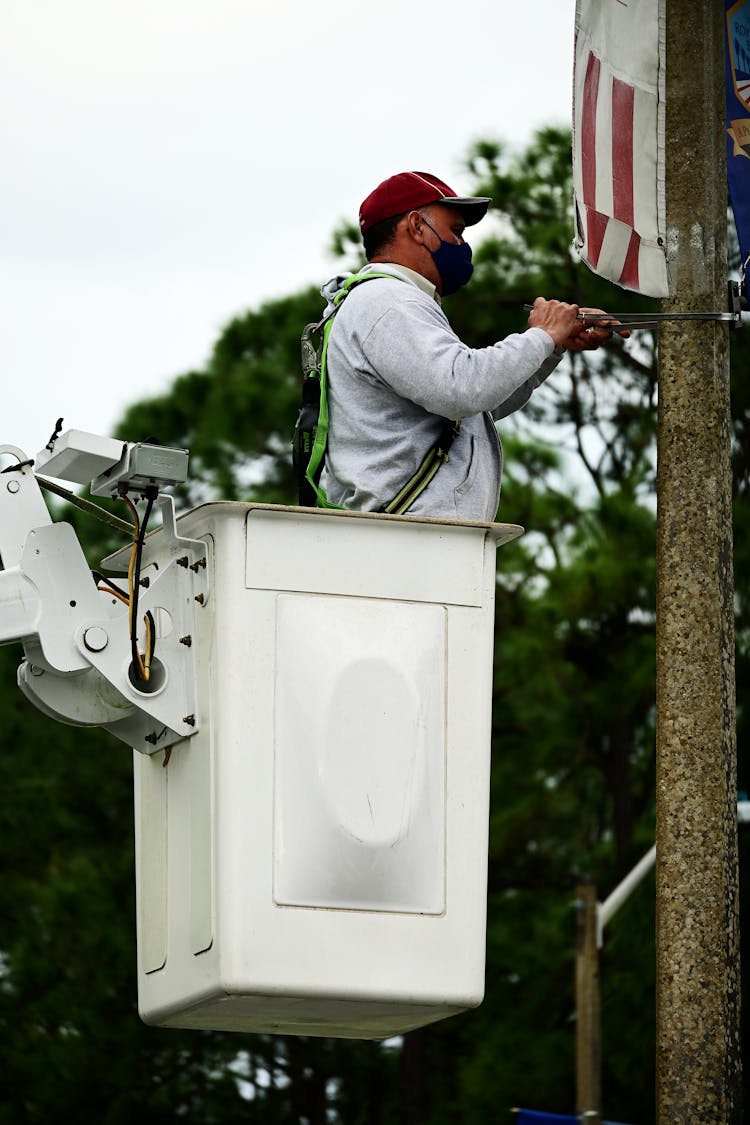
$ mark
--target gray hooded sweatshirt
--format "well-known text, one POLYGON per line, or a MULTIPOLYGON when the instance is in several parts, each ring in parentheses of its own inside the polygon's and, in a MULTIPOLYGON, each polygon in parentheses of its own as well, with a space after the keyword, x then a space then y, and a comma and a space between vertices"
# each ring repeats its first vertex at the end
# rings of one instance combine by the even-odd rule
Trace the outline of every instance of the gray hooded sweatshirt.
MULTIPOLYGON (((422 276, 397 264, 373 263, 359 272, 391 273, 392 278, 377 278, 361 283, 347 295, 334 319, 327 353, 328 447, 321 483, 331 503, 352 510, 380 511, 414 474, 442 431, 445 419, 462 421, 460 432, 452 444, 448 459, 409 509, 408 514, 477 521, 493 521, 498 508, 502 468, 502 451, 494 421, 522 407, 560 361, 563 353, 555 351, 552 338, 541 328, 532 328, 481 349, 470 349, 457 338, 441 308, 433 286, 422 276)), ((329 299, 344 279, 330 281, 322 291, 329 299)))

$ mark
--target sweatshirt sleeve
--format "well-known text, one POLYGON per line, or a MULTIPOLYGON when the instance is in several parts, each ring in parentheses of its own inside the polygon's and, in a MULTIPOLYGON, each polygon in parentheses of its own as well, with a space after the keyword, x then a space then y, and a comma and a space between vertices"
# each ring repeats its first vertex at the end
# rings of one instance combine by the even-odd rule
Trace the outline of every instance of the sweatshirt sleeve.
POLYGON ((496 421, 505 417, 522 408, 529 400, 534 390, 540 386, 560 363, 565 353, 563 349, 555 349, 532 376, 515 392, 496 408, 492 411, 493 417, 496 421))
POLYGON ((553 339, 541 328, 533 328, 509 336, 489 347, 473 350, 461 342, 451 328, 438 305, 409 297, 396 305, 390 304, 374 321, 362 344, 363 351, 374 372, 400 396, 415 402, 430 412, 444 417, 461 418, 484 411, 491 411, 500 417, 522 406, 560 360, 561 355, 555 352, 553 339))

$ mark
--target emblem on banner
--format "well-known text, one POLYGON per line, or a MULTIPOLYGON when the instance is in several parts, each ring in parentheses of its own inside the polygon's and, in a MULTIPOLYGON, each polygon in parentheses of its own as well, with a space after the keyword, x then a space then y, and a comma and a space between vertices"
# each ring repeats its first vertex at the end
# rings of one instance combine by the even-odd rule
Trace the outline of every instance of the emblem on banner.
MULTIPOLYGON (((750 110, 750 0, 740 0, 727 10, 727 42, 729 57, 731 63, 732 79, 735 97, 744 109, 750 110)), ((733 156, 744 156, 750 159, 750 117, 739 117, 730 120, 727 132, 734 142, 733 156)))

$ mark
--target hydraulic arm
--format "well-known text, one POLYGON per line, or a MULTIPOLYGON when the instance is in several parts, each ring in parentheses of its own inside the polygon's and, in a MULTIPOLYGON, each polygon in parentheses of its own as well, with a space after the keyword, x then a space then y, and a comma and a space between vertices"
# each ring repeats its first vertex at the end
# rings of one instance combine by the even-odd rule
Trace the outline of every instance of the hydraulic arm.
POLYGON ((0 456, 14 460, 0 472, 0 644, 22 642, 25 657, 18 670, 18 686, 35 706, 52 718, 75 725, 101 726, 147 755, 195 734, 200 726, 192 645, 196 614, 206 607, 208 595, 207 543, 178 535, 173 498, 159 489, 187 478, 187 451, 140 443, 126 443, 72 430, 54 436, 34 464, 18 447, 0 444, 0 456), (127 575, 124 581, 99 581, 91 571, 71 524, 51 520, 34 468, 76 484, 91 481, 92 494, 126 497, 136 518, 133 547, 111 557, 110 567, 127 575), (145 525, 140 533, 135 502, 144 498, 161 514, 163 530, 160 567, 149 563, 145 525), (164 566, 164 538, 168 544, 168 564, 164 566))

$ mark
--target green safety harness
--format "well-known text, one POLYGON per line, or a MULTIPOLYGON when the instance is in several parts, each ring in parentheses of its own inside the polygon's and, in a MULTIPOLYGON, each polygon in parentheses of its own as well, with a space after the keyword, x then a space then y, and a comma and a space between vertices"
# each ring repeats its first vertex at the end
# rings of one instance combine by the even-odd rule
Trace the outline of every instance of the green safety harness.
MULTIPOLYGON (((335 315, 352 289, 362 282, 378 278, 395 279, 391 273, 369 272, 348 277, 333 298, 333 305, 319 322, 306 325, 301 338, 301 360, 303 377, 302 400, 293 437, 293 461, 298 491, 298 500, 301 505, 334 508, 341 507, 330 502, 319 483, 325 456, 328 434, 328 409, 326 389, 328 343, 335 315), (319 339, 317 345, 312 341, 316 335, 319 339)), ((404 514, 426 488, 448 457, 449 450, 460 429, 461 422, 445 420, 438 439, 428 452, 415 473, 380 511, 392 514, 404 514)))

